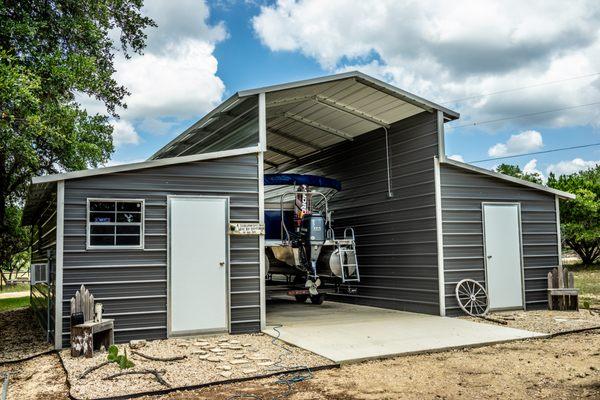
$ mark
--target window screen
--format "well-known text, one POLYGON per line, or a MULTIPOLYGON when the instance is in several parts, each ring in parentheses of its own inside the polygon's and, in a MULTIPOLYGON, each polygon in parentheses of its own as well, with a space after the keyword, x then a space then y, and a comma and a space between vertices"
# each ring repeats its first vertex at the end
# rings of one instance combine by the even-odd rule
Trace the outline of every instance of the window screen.
POLYGON ((131 247, 140 248, 143 244, 142 240, 143 236, 143 212, 144 204, 142 200, 88 200, 88 247, 131 247))

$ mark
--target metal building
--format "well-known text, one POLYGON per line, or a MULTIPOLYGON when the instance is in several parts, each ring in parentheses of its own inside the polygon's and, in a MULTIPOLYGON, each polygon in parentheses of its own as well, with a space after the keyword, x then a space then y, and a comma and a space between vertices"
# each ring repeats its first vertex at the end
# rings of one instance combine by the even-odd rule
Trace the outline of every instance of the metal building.
POLYGON ((83 283, 104 306, 106 316, 115 319, 115 340, 121 342, 136 338, 157 338, 203 331, 255 332, 266 326, 264 235, 251 230, 242 234, 229 234, 230 223, 264 223, 264 203, 277 196, 277 190, 265 190, 263 175, 269 171, 320 174, 342 181, 344 188, 330 203, 338 226, 354 226, 362 279, 355 292, 330 295, 330 300, 439 315, 458 314, 453 288, 459 280, 471 277, 488 288, 492 309, 545 307, 547 272, 560 263, 559 198, 570 199, 573 195, 445 158, 444 123, 459 118, 457 113, 361 73, 349 73, 237 92, 144 162, 40 177, 33 180, 22 223, 36 226, 31 263, 48 265, 48 278, 32 286, 32 305, 56 347, 67 345, 69 328, 68 300, 83 283), (499 270, 488 267, 499 262, 504 266, 499 270))

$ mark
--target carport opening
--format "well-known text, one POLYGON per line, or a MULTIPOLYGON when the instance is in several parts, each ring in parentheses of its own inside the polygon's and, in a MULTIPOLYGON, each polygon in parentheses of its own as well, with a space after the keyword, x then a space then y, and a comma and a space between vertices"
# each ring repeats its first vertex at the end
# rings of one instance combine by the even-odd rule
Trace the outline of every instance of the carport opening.
POLYGON ((346 79, 266 93, 267 150, 264 156, 265 210, 266 241, 265 248, 267 326, 280 323, 282 314, 297 313, 302 316, 308 307, 321 307, 328 302, 346 302, 387 308, 439 314, 438 303, 434 182, 434 156, 438 154, 438 113, 395 93, 378 88, 356 79, 346 79))

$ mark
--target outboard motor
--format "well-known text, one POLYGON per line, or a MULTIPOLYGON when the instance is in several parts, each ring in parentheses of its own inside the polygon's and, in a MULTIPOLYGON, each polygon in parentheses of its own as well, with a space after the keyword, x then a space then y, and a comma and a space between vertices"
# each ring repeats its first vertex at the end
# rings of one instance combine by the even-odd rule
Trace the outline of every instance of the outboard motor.
POLYGON ((317 279, 317 261, 323 245, 326 240, 326 222, 324 216, 320 214, 305 214, 302 219, 300 231, 300 241, 305 253, 306 261, 312 273, 312 278, 317 279))

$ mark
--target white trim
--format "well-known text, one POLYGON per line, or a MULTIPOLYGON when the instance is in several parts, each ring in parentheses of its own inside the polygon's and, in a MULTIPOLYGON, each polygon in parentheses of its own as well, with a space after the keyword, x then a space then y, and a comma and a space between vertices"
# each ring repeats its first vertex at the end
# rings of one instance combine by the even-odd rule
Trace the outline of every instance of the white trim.
POLYGON ((197 161, 201 161, 255 153, 261 150, 256 146, 244 148, 184 156, 159 159, 108 167, 84 170, 49 175, 32 178, 32 184, 38 184, 101 175, 119 172, 124 172, 142 169, 165 166, 197 161))
MULTIPOLYGON (((521 202, 505 202, 483 201, 481 204, 482 233, 483 243, 484 267, 485 286, 489 302, 490 294, 488 283, 488 274, 487 255, 485 231, 485 205, 506 205, 517 206, 518 225, 519 235, 520 267, 521 278, 522 292, 521 290, 522 298, 522 309, 526 310, 525 274, 524 267, 523 242, 522 222, 521 211, 521 202)), ((501 310, 499 309, 490 309, 491 310, 501 310)))
POLYGON ((442 162, 446 160, 445 147, 445 138, 444 121, 444 117, 443 112, 438 110, 437 113, 437 118, 438 140, 438 157, 442 162))
POLYGON ((94 197, 90 198, 86 198, 86 250, 98 250, 107 249, 118 250, 145 249, 145 242, 144 238, 145 234, 145 199, 135 198, 109 198, 94 197), (115 214, 118 212, 116 202, 141 203, 140 222, 138 223, 120 223, 116 221, 113 223, 108 223, 104 224, 100 223, 90 223, 90 202, 115 202, 115 214), (140 226, 140 245, 116 245, 116 238, 117 234, 115 229, 115 245, 109 246, 95 245, 91 245, 90 240, 91 233, 90 229, 92 225, 121 226, 140 226))
MULTIPOLYGON (((265 200, 264 177, 264 156, 267 149, 266 96, 264 92, 259 94, 259 147, 262 151, 257 154, 258 162, 258 181, 259 221, 260 224, 264 225, 265 200)), ((265 256, 265 235, 264 233, 259 236, 259 273, 260 277, 259 281, 260 323, 261 330, 266 328, 266 290, 265 277, 266 273, 265 256)))
POLYGON ((443 235, 442 203, 441 192, 441 181, 439 161, 437 157, 434 157, 434 174, 436 214, 436 225, 437 245, 438 281, 439 303, 439 316, 446 316, 445 295, 445 277, 444 258, 443 235))
MULTIPOLYGON (((260 277, 259 281, 260 299, 260 308, 261 330, 266 328, 266 286, 265 282, 266 276, 265 245, 265 233, 259 235, 259 273, 260 277)), ((264 154, 262 151, 258 156, 259 194, 259 223, 264 226, 265 203, 264 174, 264 154)))
POLYGON ((224 233, 226 237, 225 264, 226 262, 226 289, 227 291, 225 300, 226 304, 227 322, 226 330, 231 334, 231 298, 230 245, 230 239, 227 231, 230 221, 230 196, 192 195, 167 195, 167 221, 166 225, 167 237, 167 293, 166 297, 167 309, 167 338, 172 337, 196 334, 202 334, 218 332, 223 332, 219 329, 215 330, 205 330, 186 332, 172 332, 171 294, 172 290, 171 285, 171 238, 170 231, 171 209, 171 200, 175 198, 180 199, 184 198, 197 199, 225 199, 225 226, 224 233))
POLYGON ((267 133, 266 110, 266 96, 264 92, 258 94, 258 128, 259 138, 258 147, 261 152, 267 151, 267 133))
POLYGON ((560 215, 560 211, 559 196, 555 196, 556 231, 557 235, 558 255, 558 268, 561 275, 563 270, 562 253, 562 239, 561 234, 560 215))
POLYGON ((54 346, 57 350, 62 349, 62 323, 63 317, 62 313, 63 309, 63 264, 64 260, 63 256, 64 248, 64 204, 65 186, 64 181, 57 182, 57 198, 56 221, 56 246, 55 269, 55 284, 54 303, 55 307, 54 330, 54 346))
POLYGON ((469 164, 446 158, 444 161, 440 160, 440 164, 448 164, 459 168, 486 175, 521 185, 554 194, 562 198, 569 199, 574 199, 577 197, 573 194, 555 189, 542 185, 520 179, 493 171, 478 167, 469 164))

